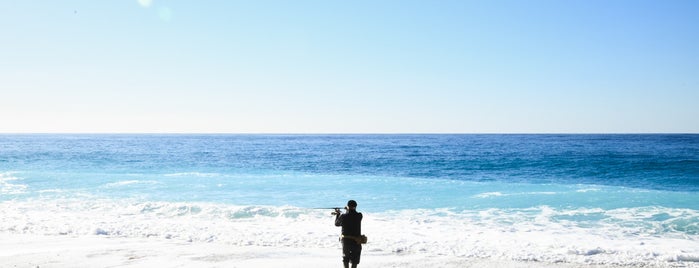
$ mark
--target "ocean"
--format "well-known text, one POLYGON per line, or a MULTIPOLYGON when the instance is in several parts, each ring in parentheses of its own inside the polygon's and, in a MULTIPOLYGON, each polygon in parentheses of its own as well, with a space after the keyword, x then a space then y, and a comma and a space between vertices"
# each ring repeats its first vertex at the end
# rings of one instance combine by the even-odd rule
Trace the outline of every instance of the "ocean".
POLYGON ((352 135, 336 134, 332 135, 56 134, 1 134, 0 147, 0 234, 23 234, 78 237, 89 236, 124 237, 177 240, 186 243, 220 243, 229 245, 307 248, 338 248, 338 231, 327 207, 343 207, 350 198, 358 201, 358 210, 364 214, 363 230, 370 239, 364 250, 379 255, 492 259, 548 263, 667 267, 699 267, 699 135, 691 134, 564 134, 352 135))

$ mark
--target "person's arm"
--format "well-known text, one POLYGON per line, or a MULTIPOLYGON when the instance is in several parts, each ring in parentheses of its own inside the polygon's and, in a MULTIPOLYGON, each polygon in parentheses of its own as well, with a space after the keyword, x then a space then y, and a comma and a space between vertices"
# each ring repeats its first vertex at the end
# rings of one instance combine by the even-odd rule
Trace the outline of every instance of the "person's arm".
POLYGON ((343 216, 339 210, 340 209, 336 209, 335 214, 336 215, 335 222, 335 226, 342 226, 343 216))
MULTIPOLYGON (((362 225, 361 223, 363 218, 363 214, 361 213, 359 213, 359 221, 358 225, 359 223, 358 230, 360 235, 362 235, 361 225, 362 225)), ((358 243, 363 243, 359 241, 358 241, 358 243)))

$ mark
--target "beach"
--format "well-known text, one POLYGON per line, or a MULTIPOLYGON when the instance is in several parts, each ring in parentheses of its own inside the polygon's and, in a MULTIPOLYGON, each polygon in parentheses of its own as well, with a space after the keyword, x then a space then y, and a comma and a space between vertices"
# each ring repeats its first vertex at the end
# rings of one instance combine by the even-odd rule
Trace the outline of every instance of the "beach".
MULTIPOLYGON (((262 268, 285 267, 341 267, 340 257, 341 253, 339 245, 334 248, 305 248, 249 246, 236 246, 217 243, 198 243, 170 241, 166 239, 138 238, 117 238, 96 236, 80 237, 22 235, 1 235, 0 240, 0 262, 3 267, 39 267, 43 268, 60 267, 86 268, 91 267, 253 267, 262 268)), ((370 250, 363 253, 360 267, 480 267, 531 268, 618 267, 589 264, 557 264, 528 261, 519 261, 472 258, 461 258, 445 256, 427 256, 377 253, 370 250)), ((661 267, 693 267, 679 264, 661 267)), ((651 265, 643 267, 656 267, 651 265)))

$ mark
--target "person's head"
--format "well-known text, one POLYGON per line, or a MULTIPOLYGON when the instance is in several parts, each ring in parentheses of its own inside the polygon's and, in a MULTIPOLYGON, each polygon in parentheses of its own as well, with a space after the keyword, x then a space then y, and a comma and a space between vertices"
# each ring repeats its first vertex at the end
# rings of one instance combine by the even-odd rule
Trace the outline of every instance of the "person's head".
POLYGON ((346 208, 350 210, 356 210, 357 204, 358 203, 354 200, 349 200, 347 203, 347 204, 346 208))

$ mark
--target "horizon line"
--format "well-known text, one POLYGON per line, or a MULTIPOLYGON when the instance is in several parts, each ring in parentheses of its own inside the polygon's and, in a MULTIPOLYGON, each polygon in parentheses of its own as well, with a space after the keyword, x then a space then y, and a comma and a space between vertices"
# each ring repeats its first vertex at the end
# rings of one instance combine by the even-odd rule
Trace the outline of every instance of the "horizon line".
POLYGON ((0 135, 697 135, 699 132, 0 132, 0 135))

